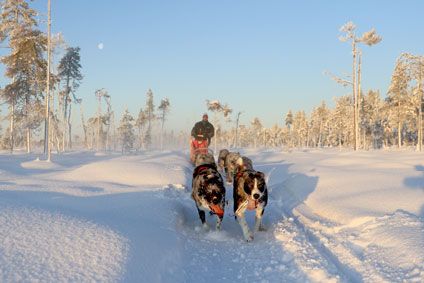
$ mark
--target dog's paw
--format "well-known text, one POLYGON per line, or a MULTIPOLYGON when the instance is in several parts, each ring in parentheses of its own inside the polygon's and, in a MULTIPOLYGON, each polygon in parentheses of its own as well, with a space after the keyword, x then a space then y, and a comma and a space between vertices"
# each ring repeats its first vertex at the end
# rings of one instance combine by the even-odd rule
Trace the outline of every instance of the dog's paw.
POLYGON ((222 227, 222 220, 221 222, 217 222, 216 226, 216 230, 219 231, 221 231, 222 227))
POLYGON ((263 225, 261 224, 259 227, 259 231, 264 231, 262 232, 267 231, 267 228, 263 225))
POLYGON ((205 223, 202 225, 205 232, 209 232, 210 228, 208 224, 206 223, 205 223))
POLYGON ((252 242, 254 239, 253 235, 247 235, 249 236, 245 237, 245 240, 248 242, 252 242))
POLYGON ((249 242, 253 241, 254 237, 251 231, 248 231, 248 232, 244 234, 245 239, 248 243, 249 242))

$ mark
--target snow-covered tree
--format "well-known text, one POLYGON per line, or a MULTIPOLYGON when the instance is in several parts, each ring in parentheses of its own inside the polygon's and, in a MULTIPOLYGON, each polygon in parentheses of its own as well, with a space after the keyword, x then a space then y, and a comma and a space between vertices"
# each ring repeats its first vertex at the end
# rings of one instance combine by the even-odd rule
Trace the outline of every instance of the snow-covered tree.
POLYGON ((153 94, 151 89, 148 89, 148 90, 146 94, 147 98, 145 108, 145 116, 147 123, 147 127, 146 132, 144 138, 144 143, 146 147, 150 146, 152 142, 152 125, 156 117, 155 110, 155 108, 153 100, 153 94))
POLYGON ((267 146, 269 146, 276 147, 280 145, 280 142, 279 135, 281 131, 281 129, 279 128, 277 123, 275 123, 272 128, 268 131, 269 138, 267 141, 267 146))
POLYGON ((346 32, 345 36, 338 38, 342 41, 352 40, 353 71, 353 77, 352 81, 342 80, 343 79, 333 78, 337 82, 341 83, 344 85, 348 84, 352 85, 353 89, 353 95, 354 117, 354 149, 358 151, 359 144, 358 117, 359 113, 358 106, 358 94, 360 87, 358 87, 357 73, 356 66, 356 55, 360 52, 356 45, 357 43, 362 42, 370 46, 377 44, 381 41, 381 36, 377 35, 374 29, 370 31, 366 32, 359 38, 357 37, 355 32, 356 26, 351 22, 349 22, 340 28, 340 32, 346 32))
POLYGON ((78 88, 83 77, 80 71, 81 67, 80 60, 80 54, 79 56, 80 48, 78 47, 68 47, 66 54, 62 58, 59 63, 58 70, 58 77, 64 85, 65 90, 64 90, 62 98, 63 100, 63 124, 62 131, 63 135, 62 146, 62 150, 66 149, 65 148, 65 141, 67 125, 69 130, 68 137, 68 144, 71 145, 71 125, 70 121, 71 115, 71 109, 68 110, 68 104, 70 109, 72 105, 68 103, 73 100, 70 98, 70 94, 72 94, 75 102, 80 104, 81 100, 75 97, 75 92, 78 88))
POLYGON ((100 150, 102 146, 101 146, 103 139, 103 128, 102 130, 103 125, 106 125, 107 115, 107 113, 104 117, 101 113, 102 113, 101 108, 101 104, 102 98, 106 100, 107 102, 110 97, 109 93, 103 88, 101 89, 97 89, 95 92, 95 96, 99 99, 98 103, 97 124, 97 141, 96 146, 97 150, 100 150))
POLYGON ((347 146, 353 143, 353 130, 352 119, 353 115, 352 100, 350 94, 343 96, 335 99, 336 106, 332 114, 333 132, 334 130, 333 136, 335 136, 337 144, 340 148, 344 145, 347 146))
POLYGON ((161 122, 161 130, 160 134, 161 148, 163 148, 163 132, 164 126, 166 119, 166 117, 169 111, 170 105, 168 98, 167 98, 163 100, 162 99, 158 108, 159 114, 159 119, 161 122))
POLYGON ((292 145, 300 147, 303 146, 307 146, 308 142, 309 125, 305 112, 302 110, 296 112, 293 118, 292 128, 290 131, 292 137, 289 146, 291 147, 292 145))
POLYGON ((314 145, 318 147, 318 146, 322 147, 327 141, 328 133, 328 125, 330 117, 330 112, 327 106, 323 100, 321 106, 317 107, 314 107, 314 108, 311 114, 312 120, 312 126, 311 131, 314 141, 314 145))
POLYGON ((254 146, 256 149, 258 141, 258 140, 261 135, 262 129, 263 127, 258 117, 255 117, 251 122, 251 133, 254 139, 254 146))
POLYGON ((423 56, 410 54, 411 53, 402 53, 402 57, 404 58, 406 67, 407 67, 407 72, 411 80, 410 84, 411 88, 410 90, 413 97, 414 102, 414 106, 416 114, 416 123, 413 123, 416 125, 417 137, 417 148, 420 152, 422 149, 423 132, 422 117, 422 106, 423 102, 422 87, 422 81, 424 70, 424 60, 423 56), (412 86, 412 81, 415 81, 415 86, 412 86))
POLYGON ((135 126, 138 130, 139 142, 139 148, 145 148, 144 143, 144 135, 143 130, 147 123, 146 112, 141 108, 135 122, 135 126))
POLYGON ((391 80, 391 82, 385 104, 386 112, 388 115, 388 122, 393 125, 397 132, 398 142, 397 142, 399 149, 402 145, 402 133, 404 130, 405 123, 409 116, 414 114, 414 105, 411 94, 409 96, 409 84, 411 80, 410 74, 408 72, 408 67, 405 61, 406 59, 404 55, 401 55, 397 60, 391 80))
POLYGON ((230 114, 232 113, 232 109, 229 108, 227 103, 223 104, 222 104, 217 100, 212 101, 206 100, 206 105, 208 110, 212 111, 214 114, 214 131, 215 129, 214 138, 214 151, 216 154, 217 142, 217 135, 218 119, 217 115, 218 113, 222 113, 224 117, 226 117, 230 114))
POLYGON ((41 96, 45 87, 46 63, 43 55, 46 49, 46 39, 42 32, 37 29, 37 22, 36 18, 38 15, 34 10, 30 8, 27 2, 22 0, 5 0, 0 3, 1 7, 0 20, 0 41, 3 42, 7 39, 8 47, 12 52, 8 55, 2 57, 1 62, 6 65, 5 77, 10 78, 12 82, 5 86, 2 97, 10 106, 10 131, 11 153, 13 151, 16 110, 22 111, 26 121, 26 136, 27 152, 30 152, 31 138, 31 131, 29 118, 31 104, 37 97, 41 96), (23 104, 23 108, 18 106, 19 102, 23 104))
POLYGON ((293 123, 293 115, 291 110, 289 110, 285 118, 285 124, 290 130, 290 128, 293 123))
POLYGON ((291 110, 289 110, 285 118, 285 125, 287 126, 288 132, 289 137, 287 138, 291 139, 291 134, 290 132, 292 127, 293 121, 293 115, 291 110))
POLYGON ((118 131, 122 146, 122 153, 129 152, 133 149, 133 145, 135 138, 134 134, 133 123, 134 119, 129 112, 127 108, 124 114, 123 115, 118 128, 118 131))
POLYGON ((367 93, 363 98, 361 104, 361 127, 363 130, 363 148, 366 149, 371 141, 374 148, 378 147, 377 137, 380 133, 379 129, 381 123, 380 118, 381 98, 380 100, 379 90, 375 91, 375 92, 370 89, 367 93))

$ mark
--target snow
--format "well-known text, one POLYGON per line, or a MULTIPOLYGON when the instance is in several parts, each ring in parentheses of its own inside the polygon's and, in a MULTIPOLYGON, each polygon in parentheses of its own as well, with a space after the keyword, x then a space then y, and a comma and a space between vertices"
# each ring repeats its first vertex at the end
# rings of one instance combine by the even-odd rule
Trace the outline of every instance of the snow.
MULTIPOLYGON (((53 156, 49 163, 41 153, 28 154, 0 152, 0 282, 38 281, 51 282, 216 282, 424 282, 424 154, 413 150, 341 151, 336 149, 292 150, 261 148, 235 149, 252 160, 255 169, 265 173, 269 192, 269 203, 265 210, 263 221, 267 231, 257 233, 252 243, 245 243, 239 226, 232 217, 232 187, 226 184, 229 206, 225 212, 222 231, 214 230, 215 217, 207 215, 210 231, 203 230, 193 201, 190 197, 192 169, 187 150, 149 150, 130 155, 104 152, 73 151, 53 156)), ((251 228, 254 221, 254 212, 246 212, 247 220, 251 228)))

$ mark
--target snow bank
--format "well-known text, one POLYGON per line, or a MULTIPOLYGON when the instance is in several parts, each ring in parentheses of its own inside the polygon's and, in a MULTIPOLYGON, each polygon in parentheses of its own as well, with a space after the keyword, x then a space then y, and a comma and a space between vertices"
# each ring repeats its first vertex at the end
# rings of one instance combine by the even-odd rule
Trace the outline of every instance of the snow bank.
POLYGON ((0 282, 25 282, 30 281, 61 282, 116 281, 123 278, 128 257, 128 239, 106 227, 103 227, 91 222, 40 209, 12 205, 0 199, 0 282))
MULTIPOLYGON (((130 186, 150 185, 157 186, 171 184, 181 184, 185 183, 187 177, 186 160, 180 158, 183 162, 178 163, 177 161, 167 162, 165 157, 162 155, 158 157, 151 153, 147 156, 132 156, 120 157, 93 163, 83 165, 66 172, 53 176, 51 178, 69 181, 78 181, 101 182, 119 184, 130 186)), ((167 157, 171 160, 176 157, 171 154, 167 157)))

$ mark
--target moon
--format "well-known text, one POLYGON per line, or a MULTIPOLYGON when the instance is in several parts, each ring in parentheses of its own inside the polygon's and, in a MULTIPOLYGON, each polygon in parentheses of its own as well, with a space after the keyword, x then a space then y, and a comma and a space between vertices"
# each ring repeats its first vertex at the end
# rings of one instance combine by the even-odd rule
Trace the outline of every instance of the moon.
POLYGON ((98 45, 98 49, 102 50, 104 48, 104 44, 103 43, 99 43, 98 45))

